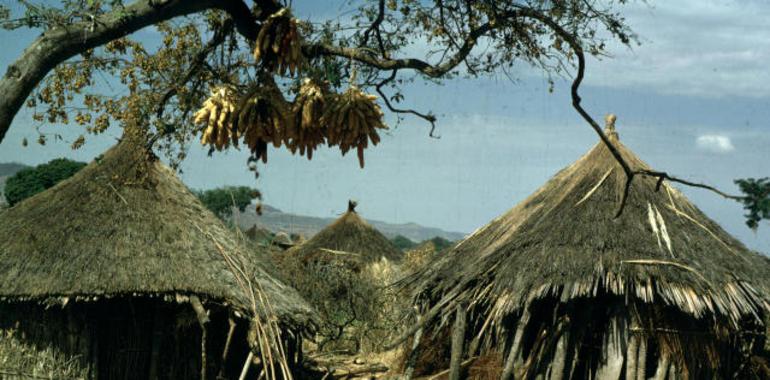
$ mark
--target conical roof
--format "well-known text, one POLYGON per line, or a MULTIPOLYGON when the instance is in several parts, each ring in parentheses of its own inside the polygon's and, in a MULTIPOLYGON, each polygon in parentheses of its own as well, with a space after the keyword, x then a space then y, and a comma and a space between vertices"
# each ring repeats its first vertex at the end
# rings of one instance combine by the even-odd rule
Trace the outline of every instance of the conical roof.
MULTIPOLYGON (((767 266, 766 260, 748 249, 705 215, 676 189, 664 182, 658 190, 656 178, 638 176, 633 181, 623 213, 615 218, 624 190, 626 175, 605 144, 599 143, 576 162, 564 169, 524 201, 472 234, 406 282, 416 287, 418 296, 435 299, 463 299, 468 302, 487 302, 500 317, 518 310, 532 300, 544 297, 557 297, 564 301, 577 297, 592 297, 599 292, 636 297, 643 302, 664 302, 697 317, 708 313, 725 316, 735 323, 744 316, 757 316, 768 307, 762 269, 767 266)), ((611 132, 610 138, 632 169, 650 169, 611 132)))
POLYGON ((286 253, 303 257, 320 253, 329 253, 340 252, 355 255, 355 258, 362 262, 371 262, 378 261, 383 257, 391 261, 400 261, 403 255, 385 236, 360 217, 355 210, 355 202, 351 201, 346 213, 303 244, 292 248, 286 253))
POLYGON ((89 299, 130 295, 194 295, 217 302, 223 302, 249 310, 250 298, 234 272, 233 264, 254 276, 248 278, 253 288, 261 288, 280 318, 288 316, 297 321, 311 310, 295 291, 274 279, 251 257, 246 256, 233 235, 218 218, 205 208, 172 171, 139 144, 137 137, 128 137, 72 177, 41 193, 21 202, 5 212, 0 219, 0 299, 44 300, 54 298, 80 298, 89 299))

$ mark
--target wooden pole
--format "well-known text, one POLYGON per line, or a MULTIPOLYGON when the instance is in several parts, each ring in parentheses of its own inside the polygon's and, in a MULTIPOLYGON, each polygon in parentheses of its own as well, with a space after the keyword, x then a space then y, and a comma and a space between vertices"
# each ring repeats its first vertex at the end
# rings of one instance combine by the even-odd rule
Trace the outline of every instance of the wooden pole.
POLYGON ((646 351, 647 353, 646 337, 640 333, 639 338, 639 342, 637 360, 636 364, 637 368, 637 380, 647 380, 646 371, 646 351))
POLYGON ((303 344, 303 340, 302 335, 298 332, 297 339, 297 364, 301 367, 304 361, 303 344))
POLYGON ((627 349, 626 356, 626 380, 636 380, 637 370, 637 365, 639 342, 639 338, 635 333, 631 333, 627 349))
MULTIPOLYGON (((407 364, 404 373, 403 380, 411 380, 413 375, 416 364, 419 357, 419 346, 423 330, 424 329, 420 328, 416 332, 414 336, 410 354, 407 360, 407 364)), ((419 313, 418 315, 417 313, 416 322, 419 323, 420 319, 419 313)))
POLYGON ((522 359, 521 350, 521 343, 525 329, 528 323, 530 316, 529 310, 525 308, 523 311, 518 323, 513 342, 509 349, 509 353, 505 361, 504 367, 501 376, 501 380, 508 380, 512 379, 516 368, 520 367, 522 359))
POLYGON ((224 348, 223 350, 219 372, 217 378, 224 378, 225 374, 226 366, 227 359, 234 331, 236 327, 236 322, 230 316, 228 319, 228 324, 229 326, 224 348))
POLYGON ((466 320, 466 312, 464 304, 459 304, 456 309, 456 315, 455 322, 452 333, 449 380, 460 380, 460 369, 462 360, 464 340, 465 340, 466 320))
POLYGON ((656 371, 652 379, 655 380, 662 380, 666 379, 666 375, 668 374, 670 362, 670 355, 668 351, 662 348, 656 371))
POLYGON ((158 367, 160 359, 160 349, 162 338, 161 320, 160 305, 157 305, 154 311, 152 331, 152 335, 151 352, 150 361, 149 380, 158 380, 158 367))
POLYGON ((250 350, 239 377, 239 380, 245 380, 250 368, 253 361, 254 355, 254 353, 250 350))
POLYGON ((70 354, 74 356, 81 354, 78 350, 78 331, 77 324, 73 310, 74 305, 69 305, 65 307, 67 322, 67 327, 68 349, 70 354))
POLYGON ((569 335, 569 331, 567 328, 560 336, 555 349, 554 358, 551 365, 551 375, 548 379, 557 380, 562 380, 566 366, 566 360, 568 343, 569 335))
POLYGON ((208 314, 197 296, 193 295, 189 297, 191 305, 196 314, 201 330, 201 380, 206 380, 207 366, 207 355, 206 351, 207 346, 206 342, 207 338, 206 324, 209 320, 208 314))

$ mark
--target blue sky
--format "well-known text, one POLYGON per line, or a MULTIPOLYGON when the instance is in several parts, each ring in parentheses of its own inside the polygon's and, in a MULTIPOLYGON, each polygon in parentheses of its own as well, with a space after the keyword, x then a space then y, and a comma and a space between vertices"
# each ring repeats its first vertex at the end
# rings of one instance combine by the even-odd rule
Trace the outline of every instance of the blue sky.
MULTIPOLYGON (((270 164, 261 167, 260 187, 267 203, 287 211, 318 216, 334 216, 344 211, 348 197, 359 199, 359 211, 366 217, 393 222, 412 222, 468 233, 515 205, 559 170, 587 151, 598 140, 570 106, 567 82, 558 82, 553 94, 548 93, 546 80, 535 70, 520 66, 516 84, 502 78, 458 79, 439 86, 417 82, 406 89, 407 100, 416 108, 434 111, 439 117, 439 139, 430 139, 424 122, 409 118, 384 136, 382 144, 367 152, 366 169, 360 170, 354 155, 341 158, 337 150, 323 149, 310 161, 281 151, 270 151, 270 164)), ((770 14, 770 2, 755 0, 668 0, 624 7, 629 22, 640 36, 642 45, 631 50, 612 45, 612 58, 590 60, 583 95, 586 108, 599 120, 607 112, 617 113, 621 140, 652 166, 691 180, 708 183, 736 193, 733 178, 770 176, 770 67, 770 27, 761 15, 770 14)), ((13 161, 35 164, 63 156, 87 161, 111 145, 120 132, 113 130, 98 138, 91 138, 82 150, 70 151, 68 141, 21 148, 21 138, 36 139, 28 113, 19 114, 6 140, 0 146, 0 162, 13 161)), ((246 153, 234 151, 207 157, 205 150, 195 145, 183 166, 182 179, 194 189, 237 184, 256 185, 245 165, 246 153)), ((743 225, 741 205, 701 190, 682 188, 692 201, 751 248, 770 253, 770 226, 765 222, 755 234, 743 225)), ((338 2, 293 1, 301 17, 319 19, 338 16, 347 9, 338 2)), ((4 45, 0 67, 6 67, 35 36, 35 32, 0 32, 4 45)), ((76 127, 46 127, 72 140, 82 132, 76 127)), ((154 39, 153 31, 142 31, 142 38, 154 39)))

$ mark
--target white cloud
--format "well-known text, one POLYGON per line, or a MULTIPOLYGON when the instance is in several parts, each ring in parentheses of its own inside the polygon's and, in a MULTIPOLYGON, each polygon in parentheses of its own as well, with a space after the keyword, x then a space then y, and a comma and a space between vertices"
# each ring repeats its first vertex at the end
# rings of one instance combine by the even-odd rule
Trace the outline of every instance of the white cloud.
POLYGON ((650 88, 662 94, 691 95, 717 98, 737 96, 746 97, 770 97, 770 70, 766 64, 770 59, 770 29, 766 28, 764 17, 770 10, 770 2, 707 0, 681 0, 666 2, 654 2, 652 7, 641 5, 628 8, 627 13, 629 23, 641 37, 642 45, 631 50, 618 46, 613 49, 617 57, 595 63, 587 78, 588 83, 612 87, 650 88))
POLYGON ((710 134, 699 136, 696 140, 696 144, 698 148, 707 151, 717 153, 727 153, 732 151, 735 149, 730 138, 726 136, 722 135, 710 134))

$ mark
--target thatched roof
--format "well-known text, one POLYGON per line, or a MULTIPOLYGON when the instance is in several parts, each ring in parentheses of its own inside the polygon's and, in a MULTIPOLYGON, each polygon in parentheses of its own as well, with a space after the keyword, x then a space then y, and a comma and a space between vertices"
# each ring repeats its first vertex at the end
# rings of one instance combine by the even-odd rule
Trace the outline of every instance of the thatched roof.
POLYGON ((248 277, 252 288, 262 288, 279 317, 299 321, 311 312, 309 307, 296 292, 268 275, 239 245, 233 233, 196 198, 172 171, 139 144, 137 137, 127 138, 69 179, 18 204, 4 213, 0 219, 0 298, 7 300, 93 299, 136 295, 182 298, 195 294, 203 300, 228 303, 237 308, 249 309, 250 299, 234 272, 233 264, 254 275, 248 277))
POLYGON ((400 261, 403 255, 385 236, 360 217, 355 210, 355 203, 351 202, 347 212, 331 224, 305 242, 288 250, 287 254, 295 255, 302 257, 339 253, 348 254, 353 254, 358 261, 365 263, 379 261, 383 257, 391 261, 400 261))
MULTIPOLYGON (((709 315, 724 317, 735 324, 743 317, 759 318, 768 308, 765 278, 767 260, 752 252, 705 215, 667 182, 656 191, 657 179, 639 176, 634 180, 622 215, 614 218, 624 190, 625 174, 606 146, 599 143, 576 162, 561 171, 532 195, 512 209, 476 231, 406 282, 417 289, 418 297, 447 301, 451 298, 472 303, 484 302, 489 305, 496 321, 519 310, 534 299, 554 297, 563 301, 580 297, 591 297, 602 292, 630 297, 645 303, 661 303, 675 307, 697 318, 709 315)), ((633 169, 650 169, 634 153, 619 141, 614 131, 610 131, 610 138, 633 169)))

